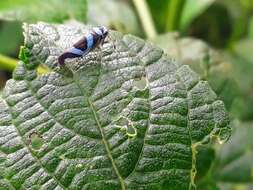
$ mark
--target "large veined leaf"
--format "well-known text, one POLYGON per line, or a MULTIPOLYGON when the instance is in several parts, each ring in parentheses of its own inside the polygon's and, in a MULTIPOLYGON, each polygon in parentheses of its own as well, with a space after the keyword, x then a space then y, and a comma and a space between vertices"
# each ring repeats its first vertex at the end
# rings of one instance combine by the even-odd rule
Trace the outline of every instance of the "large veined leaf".
POLYGON ((178 64, 170 59, 157 47, 136 37, 111 31, 109 41, 100 49, 95 50, 86 56, 81 58, 66 60, 66 67, 58 69, 57 64, 57 57, 87 32, 87 28, 81 24, 53 25, 39 23, 35 25, 25 25, 25 47, 21 53, 22 60, 13 75, 13 79, 8 81, 3 92, 3 99, 0 104, 0 167, 2 171, 0 175, 0 188, 5 189, 133 189, 158 189, 183 190, 194 189, 194 178, 196 171, 196 153, 195 149, 198 144, 206 142, 214 136, 226 141, 230 133, 229 121, 223 103, 218 100, 206 81, 202 81, 188 66, 178 64), (49 73, 37 76, 36 71, 37 64, 44 64, 53 70, 49 73))

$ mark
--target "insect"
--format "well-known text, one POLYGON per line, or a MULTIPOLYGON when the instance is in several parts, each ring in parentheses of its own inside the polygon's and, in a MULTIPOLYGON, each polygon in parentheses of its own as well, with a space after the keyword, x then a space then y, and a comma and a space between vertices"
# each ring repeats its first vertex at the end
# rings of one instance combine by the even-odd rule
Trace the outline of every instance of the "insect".
POLYGON ((96 27, 92 28, 91 32, 86 35, 81 39, 74 44, 73 47, 72 47, 58 57, 58 62, 60 66, 63 66, 66 60, 64 59, 81 57, 86 55, 91 51, 100 45, 103 45, 106 37, 108 36, 108 29, 104 26, 99 26, 101 27, 96 27))

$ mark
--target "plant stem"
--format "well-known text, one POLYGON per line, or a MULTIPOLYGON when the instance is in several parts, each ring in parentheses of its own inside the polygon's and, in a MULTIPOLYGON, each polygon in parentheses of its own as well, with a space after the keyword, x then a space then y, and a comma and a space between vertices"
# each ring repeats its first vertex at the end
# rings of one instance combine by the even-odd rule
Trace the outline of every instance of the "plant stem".
MULTIPOLYGON (((11 72, 15 69, 17 64, 19 60, 13 58, 0 54, 0 70, 3 70, 11 72)), ((44 68, 39 66, 37 72, 38 70, 38 74, 43 74, 49 72, 48 70, 44 68)))
POLYGON ((178 30, 182 13, 183 12, 183 8, 185 4, 185 0, 170 0, 168 11, 167 21, 166 30, 167 31, 173 31, 178 30))
POLYGON ((138 14, 143 28, 145 33, 147 37, 147 38, 151 39, 156 37, 157 35, 157 34, 152 17, 149 10, 148 6, 145 0, 133 0, 133 3, 136 8, 138 14))
POLYGON ((7 56, 0 54, 0 68, 1 70, 12 71, 14 70, 17 64, 18 60, 17 60, 13 58, 11 58, 7 56))

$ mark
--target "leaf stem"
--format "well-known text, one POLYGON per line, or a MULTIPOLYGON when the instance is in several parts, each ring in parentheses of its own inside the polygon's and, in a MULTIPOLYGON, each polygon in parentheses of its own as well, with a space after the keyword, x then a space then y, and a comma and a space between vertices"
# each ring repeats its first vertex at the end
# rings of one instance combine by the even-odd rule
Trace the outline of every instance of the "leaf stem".
POLYGON ((147 4, 145 0, 133 0, 133 3, 136 9, 140 19, 142 26, 147 37, 147 38, 151 39, 156 37, 157 35, 156 29, 151 15, 147 4))
POLYGON ((0 54, 0 69, 3 70, 10 71, 10 72, 14 70, 17 64, 18 60, 4 55, 0 54))
MULTIPOLYGON (((0 54, 0 70, 2 70, 6 71, 11 72, 15 69, 17 64, 19 60, 0 54)), ((38 74, 44 74, 48 72, 49 72, 49 70, 43 67, 39 66, 37 72, 38 70, 38 74)))
POLYGON ((185 3, 185 0, 171 0, 169 3, 169 5, 167 19, 166 31, 173 31, 178 30, 181 18, 181 17, 185 3))

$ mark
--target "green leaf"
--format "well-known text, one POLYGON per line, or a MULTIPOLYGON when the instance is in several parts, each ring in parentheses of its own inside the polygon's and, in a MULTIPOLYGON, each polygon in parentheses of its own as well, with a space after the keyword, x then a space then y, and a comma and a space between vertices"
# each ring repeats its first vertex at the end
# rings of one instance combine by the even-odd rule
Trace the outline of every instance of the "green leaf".
POLYGON ((130 33, 138 35, 140 35, 140 25, 138 21, 137 17, 134 12, 129 5, 125 2, 114 0, 88 0, 88 7, 87 20, 89 24, 98 25, 103 25, 115 29, 124 33, 130 33))
POLYGON ((3 54, 15 54, 17 51, 22 41, 22 34, 21 23, 19 22, 2 22, 0 33, 0 43, 1 41, 0 49, 0 53, 3 54))
POLYGON ((35 25, 25 25, 25 47, 29 59, 29 63, 20 62, 14 74, 14 78, 8 81, 3 93, 3 99, 0 103, 0 149, 3 158, 0 184, 4 184, 12 189, 28 189, 32 188, 43 189, 160 189, 183 190, 194 189, 194 178, 196 170, 196 153, 195 149, 199 144, 208 142, 211 137, 216 136, 225 141, 230 135, 229 120, 223 104, 217 97, 206 81, 202 81, 188 66, 178 64, 167 57, 160 48, 131 35, 125 35, 111 31, 109 43, 104 44, 101 50, 97 49, 82 58, 66 60, 66 68, 57 68, 57 57, 87 32, 87 28, 81 24, 55 25, 40 23, 35 25), (55 70, 50 73, 38 76, 35 70, 38 63, 42 63, 55 70), (31 141, 34 136, 41 141, 34 147, 31 141))
POLYGON ((170 3, 168 12, 169 12, 167 17, 168 17, 166 29, 167 33, 169 31, 174 31, 179 30, 179 26, 181 18, 182 12, 183 14, 183 9, 186 2, 186 0, 171 0, 170 3))
MULTIPOLYGON (((252 122, 246 122, 242 123, 238 122, 233 122, 233 133, 230 140, 225 144, 221 147, 217 147, 215 162, 214 160, 211 168, 206 176, 197 181, 198 189, 203 190, 209 189, 212 190, 219 186, 219 190, 248 190, 252 189, 253 179, 252 173, 253 171, 253 166, 252 162, 253 158, 253 144, 252 135, 253 133, 252 122)), ((204 155, 207 159, 208 154, 204 155)), ((206 159, 201 159, 202 162, 206 159)))
POLYGON ((217 181, 225 183, 246 183, 253 182, 253 175, 252 177, 253 169, 253 162, 252 164, 253 156, 253 138, 252 140, 253 130, 252 123, 242 123, 240 127, 236 127, 233 133, 230 141, 221 148, 218 154, 217 160, 218 163, 216 167, 214 176, 216 177, 217 181))
POLYGON ((239 85, 240 91, 242 95, 240 100, 238 100, 238 105, 235 106, 233 113, 242 120, 252 120, 253 118, 253 112, 252 108, 253 104, 253 98, 252 94, 253 90, 253 80, 252 76, 253 70, 253 57, 251 49, 253 48, 253 40, 249 39, 244 39, 234 44, 233 51, 232 53, 228 54, 228 60, 232 63, 233 69, 234 67, 232 74, 239 85))
POLYGON ((184 6, 184 7, 182 15, 180 22, 180 24, 181 30, 185 30, 192 21, 209 7, 215 0, 187 0, 184 6))
POLYGON ((168 20, 169 9, 170 1, 172 0, 163 0, 163 2, 161 3, 157 3, 157 0, 147 0, 147 2, 148 4, 154 20, 154 24, 155 24, 158 31, 159 32, 164 32, 166 31, 166 27, 168 20))
POLYGON ((163 0, 163 2, 158 4, 156 0, 147 0, 148 3, 153 17, 157 28, 160 33, 162 33, 170 31, 178 30, 181 18, 182 12, 183 14, 183 9, 186 2, 186 0, 163 0))
POLYGON ((197 176, 198 180, 204 177, 208 172, 211 167, 212 164, 215 159, 215 150, 210 146, 199 146, 197 150, 197 161, 196 168, 198 172, 197 171, 197 176))
POLYGON ((248 36, 249 38, 253 39, 253 16, 251 16, 249 22, 248 36))
POLYGON ((84 22, 86 18, 86 14, 87 10, 86 0, 75 0, 73 3, 73 0, 42 0, 44 1, 36 0, 16 0, 14 1, 10 0, 5 1, 0 1, 0 19, 9 20, 17 20, 29 22, 41 21, 54 22, 62 22, 69 19, 75 19, 84 22))
MULTIPOLYGON (((217 184, 213 182, 214 183, 207 183, 199 184, 197 185, 198 189, 199 190, 221 190, 217 185, 217 184)), ((230 188, 229 190, 231 190, 230 188)), ((235 190, 237 190, 236 188, 235 190)))
POLYGON ((250 18, 252 14, 253 7, 252 0, 243 0, 235 1, 225 0, 221 0, 223 1, 219 4, 223 5, 224 8, 226 8, 229 14, 229 21, 231 24, 232 28, 232 32, 230 35, 230 40, 228 46, 230 46, 237 41, 239 41, 242 37, 246 36, 245 35, 248 31, 250 23, 250 18))

